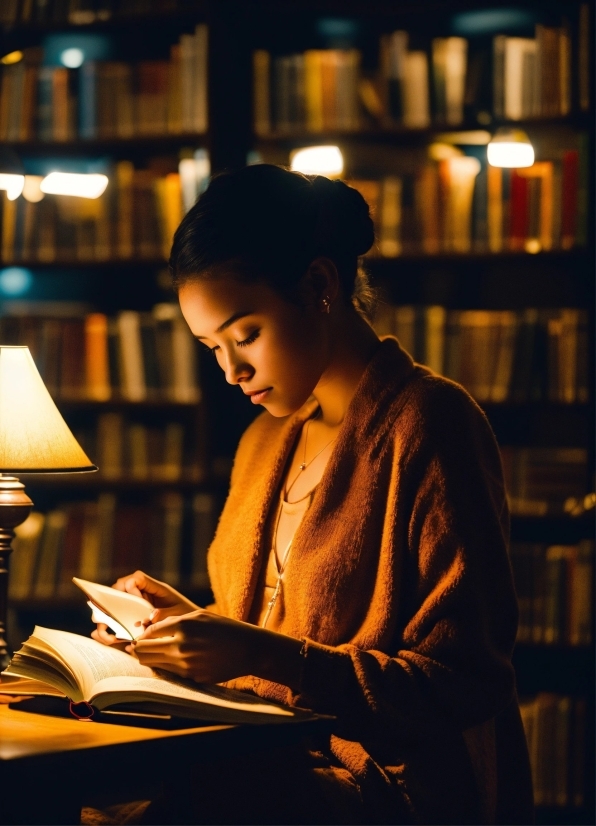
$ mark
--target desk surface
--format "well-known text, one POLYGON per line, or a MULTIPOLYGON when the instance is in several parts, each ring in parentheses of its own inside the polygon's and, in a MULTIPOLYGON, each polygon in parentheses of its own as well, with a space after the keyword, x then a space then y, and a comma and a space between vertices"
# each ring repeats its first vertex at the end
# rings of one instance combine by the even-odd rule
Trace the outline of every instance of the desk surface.
POLYGON ((117 747, 125 744, 138 743, 176 737, 193 737, 240 727, 225 725, 206 726, 173 731, 139 728, 101 723, 85 722, 19 711, 2 704, 0 708, 0 761, 55 755, 62 752, 73 752, 100 747, 117 747))
MULTIPOLYGON (((81 804, 93 804, 97 795, 112 796, 111 802, 152 798, 156 791, 154 766, 160 766, 160 774, 168 775, 164 781, 183 788, 189 767, 198 763, 225 759, 231 754, 251 754, 264 748, 294 746, 305 736, 328 733, 331 729, 332 718, 315 718, 262 725, 213 725, 169 731, 93 722, 86 722, 21 711, 0 704, 0 762, 5 792, 0 810, 0 824, 78 823, 81 804)), ((182 800, 182 815, 175 822, 188 823, 182 800)))

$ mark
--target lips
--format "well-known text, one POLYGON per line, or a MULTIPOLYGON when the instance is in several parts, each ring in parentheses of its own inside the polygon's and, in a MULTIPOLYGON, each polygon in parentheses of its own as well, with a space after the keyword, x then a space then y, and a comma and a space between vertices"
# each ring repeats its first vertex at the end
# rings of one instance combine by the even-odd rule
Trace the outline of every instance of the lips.
POLYGON ((250 397, 252 403, 257 404, 261 403, 265 398, 272 388, 267 388, 257 391, 244 391, 246 395, 250 397))

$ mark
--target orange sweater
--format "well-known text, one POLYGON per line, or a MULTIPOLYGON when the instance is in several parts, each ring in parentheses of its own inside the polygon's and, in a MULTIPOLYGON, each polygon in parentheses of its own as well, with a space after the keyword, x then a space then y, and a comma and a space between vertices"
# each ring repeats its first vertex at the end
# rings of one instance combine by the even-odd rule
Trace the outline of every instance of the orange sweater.
MULTIPOLYGON (((510 658, 517 628, 517 609, 507 551, 509 522, 497 445, 485 415, 461 387, 412 362, 394 338, 383 340, 363 375, 310 508, 296 534, 284 581, 285 616, 280 632, 308 640, 300 692, 250 676, 233 681, 234 687, 338 717, 334 734, 324 750, 330 766, 340 780, 348 771, 357 784, 364 804, 376 822, 467 823, 530 823, 532 815, 530 773, 510 658)), ((244 433, 235 460, 230 491, 209 555, 209 570, 218 612, 241 621, 248 619, 266 549, 263 542, 268 515, 296 434, 316 404, 312 400, 294 415, 279 420, 264 412, 244 433)))

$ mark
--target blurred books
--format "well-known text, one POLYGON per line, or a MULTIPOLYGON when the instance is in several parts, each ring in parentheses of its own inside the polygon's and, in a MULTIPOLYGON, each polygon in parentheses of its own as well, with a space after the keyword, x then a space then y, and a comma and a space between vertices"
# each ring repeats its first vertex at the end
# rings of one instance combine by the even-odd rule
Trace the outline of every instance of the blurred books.
POLYGON ((586 311, 568 308, 545 310, 529 308, 520 311, 450 310, 440 306, 394 306, 382 305, 374 325, 379 335, 395 335, 415 360, 428 366, 436 372, 463 384, 478 401, 483 403, 548 401, 556 403, 586 403, 589 397, 588 354, 588 317, 586 311))
POLYGON ((34 511, 18 529, 11 561, 10 598, 17 601, 32 598, 75 597, 76 589, 71 580, 74 575, 111 585, 117 578, 140 568, 146 572, 175 586, 180 584, 197 589, 207 589, 209 585, 206 564, 206 553, 215 531, 218 512, 216 498, 210 494, 198 493, 189 497, 175 491, 169 491, 142 501, 121 499, 112 493, 102 493, 94 500, 68 502, 45 513, 34 511))

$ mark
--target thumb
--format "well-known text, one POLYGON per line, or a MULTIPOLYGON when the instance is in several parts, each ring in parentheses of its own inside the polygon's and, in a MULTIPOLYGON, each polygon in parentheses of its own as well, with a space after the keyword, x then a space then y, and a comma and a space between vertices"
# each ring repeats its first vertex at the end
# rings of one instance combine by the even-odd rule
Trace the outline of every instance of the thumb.
POLYGON ((170 606, 172 607, 155 608, 152 611, 149 616, 149 620, 151 625, 155 625, 157 623, 162 621, 167 618, 173 617, 179 615, 179 609, 175 606, 170 606))

